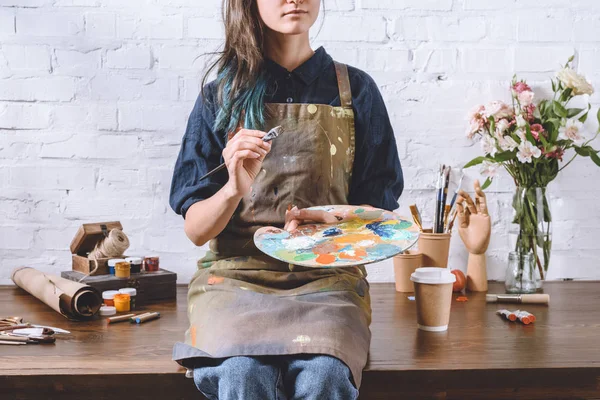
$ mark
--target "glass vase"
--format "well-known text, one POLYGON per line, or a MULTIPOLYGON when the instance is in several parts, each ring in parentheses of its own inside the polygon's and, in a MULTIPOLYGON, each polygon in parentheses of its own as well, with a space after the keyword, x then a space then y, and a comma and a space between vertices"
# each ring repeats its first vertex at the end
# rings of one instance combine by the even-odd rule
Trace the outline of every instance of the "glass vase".
POLYGON ((547 189, 543 187, 516 187, 513 199, 513 224, 510 230, 512 249, 524 257, 516 257, 518 270, 523 271, 527 268, 526 261, 526 255, 531 254, 533 265, 533 272, 536 288, 540 290, 547 273, 550 261, 552 238, 552 223, 551 212, 547 196, 547 189))
POLYGON ((533 253, 520 254, 517 250, 509 253, 508 267, 506 272, 505 283, 505 288, 507 293, 534 293, 537 291, 536 282, 536 278, 533 253))

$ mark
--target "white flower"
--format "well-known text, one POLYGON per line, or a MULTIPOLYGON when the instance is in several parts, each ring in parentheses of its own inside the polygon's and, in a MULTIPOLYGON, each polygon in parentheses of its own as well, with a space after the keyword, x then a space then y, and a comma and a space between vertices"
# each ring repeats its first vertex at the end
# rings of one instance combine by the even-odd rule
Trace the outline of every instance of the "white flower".
POLYGON ((500 119, 496 124, 496 129, 499 135, 499 136, 507 130, 510 125, 509 121, 505 119, 500 119))
POLYGON ((528 141, 523 141, 518 147, 519 151, 517 155, 518 160, 523 163, 532 163, 532 157, 537 158, 541 157, 541 150, 528 141))
POLYGON ((587 140, 583 134, 583 123, 575 119, 570 119, 566 121, 566 126, 559 128, 559 138, 565 140, 569 140, 573 141, 575 145, 580 146, 587 140))
POLYGON ((526 122, 522 115, 518 115, 516 118, 516 122, 517 126, 521 128, 526 126, 527 123, 526 122))
POLYGON ((480 171, 481 175, 491 179, 497 176, 498 170, 498 165, 495 163, 485 160, 487 161, 483 161, 480 171))
POLYGON ((524 91, 520 93, 519 92, 518 97, 519 103, 524 107, 529 106, 533 101, 534 96, 534 92, 530 91, 524 91))
POLYGON ((573 69, 567 67, 557 72, 557 78, 568 88, 572 88, 574 95, 588 94, 590 95, 594 93, 594 90, 590 83, 581 75, 577 74, 573 69))
POLYGON ((488 155, 488 154, 494 157, 497 152, 497 149, 495 141, 491 136, 486 134, 487 135, 483 135, 481 142, 481 146, 484 153, 484 154, 488 155))
POLYGON ((522 129, 517 129, 515 132, 516 135, 520 138, 522 142, 527 140, 526 137, 526 132, 522 129))
POLYGON ((511 151, 518 147, 518 144, 511 136, 507 135, 498 139, 498 141, 500 148, 504 151, 511 151))
POLYGON ((493 116, 497 120, 502 118, 506 118, 512 116, 513 112, 512 108, 508 106, 508 105, 501 101, 492 101, 486 105, 483 112, 485 116, 489 118, 489 117, 493 116))

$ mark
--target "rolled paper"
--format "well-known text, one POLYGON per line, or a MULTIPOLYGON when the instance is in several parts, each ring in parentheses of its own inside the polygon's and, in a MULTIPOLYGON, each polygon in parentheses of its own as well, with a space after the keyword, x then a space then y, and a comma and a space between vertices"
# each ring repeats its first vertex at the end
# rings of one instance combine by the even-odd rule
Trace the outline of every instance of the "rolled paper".
POLYGON ((93 318, 98 312, 102 303, 102 299, 100 293, 95 289, 90 286, 77 282, 65 279, 55 275, 47 274, 29 267, 21 267, 14 270, 11 277, 14 283, 65 317, 72 320, 87 320, 93 318))

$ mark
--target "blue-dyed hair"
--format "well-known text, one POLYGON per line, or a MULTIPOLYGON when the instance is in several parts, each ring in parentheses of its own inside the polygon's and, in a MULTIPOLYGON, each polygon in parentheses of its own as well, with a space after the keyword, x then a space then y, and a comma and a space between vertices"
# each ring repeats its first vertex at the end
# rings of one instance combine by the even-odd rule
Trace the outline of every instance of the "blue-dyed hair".
POLYGON ((265 27, 259 14, 256 0, 223 0, 223 19, 225 26, 225 42, 223 50, 219 52, 217 60, 213 63, 204 76, 202 87, 204 88, 208 76, 212 70, 217 69, 217 76, 216 83, 217 87, 216 106, 217 113, 214 126, 215 131, 234 132, 240 124, 246 129, 262 129, 266 119, 264 103, 264 98, 267 87, 266 72, 264 66, 264 37, 265 27))

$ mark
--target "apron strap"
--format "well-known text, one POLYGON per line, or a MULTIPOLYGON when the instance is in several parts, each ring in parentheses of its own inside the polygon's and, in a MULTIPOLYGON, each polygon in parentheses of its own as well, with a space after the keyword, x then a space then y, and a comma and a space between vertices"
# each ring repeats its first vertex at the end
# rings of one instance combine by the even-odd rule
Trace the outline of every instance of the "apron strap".
POLYGON ((347 65, 334 61, 336 72, 338 84, 340 99, 341 106, 344 108, 351 108, 352 104, 351 93, 351 88, 349 78, 347 65))

